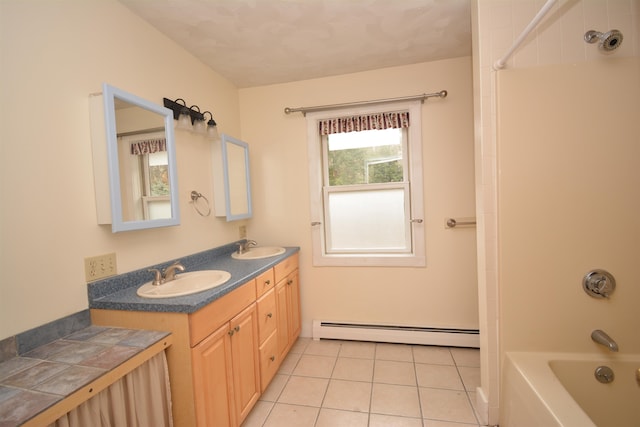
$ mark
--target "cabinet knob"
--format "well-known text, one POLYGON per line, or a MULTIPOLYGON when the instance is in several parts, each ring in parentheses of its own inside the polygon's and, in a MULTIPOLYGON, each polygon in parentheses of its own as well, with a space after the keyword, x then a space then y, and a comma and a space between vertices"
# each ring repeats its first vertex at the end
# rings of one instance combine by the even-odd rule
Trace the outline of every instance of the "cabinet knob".
POLYGON ((273 354, 270 358, 271 361, 275 361, 275 357, 273 354))
POLYGON ((267 316, 268 318, 272 318, 273 316, 273 314, 272 313, 268 313, 267 316))
POLYGON ((240 330, 240 325, 236 325, 238 326, 235 326, 234 330, 236 331, 234 332, 239 332, 240 330))
POLYGON ((294 282, 292 281, 294 280, 290 279, 287 281, 287 285, 290 285, 294 282))
POLYGON ((228 331, 228 335, 231 336, 236 332, 232 329, 233 330, 228 331))
POLYGON ((271 285, 269 284, 271 283, 270 280, 266 280, 264 283, 265 286, 271 285))

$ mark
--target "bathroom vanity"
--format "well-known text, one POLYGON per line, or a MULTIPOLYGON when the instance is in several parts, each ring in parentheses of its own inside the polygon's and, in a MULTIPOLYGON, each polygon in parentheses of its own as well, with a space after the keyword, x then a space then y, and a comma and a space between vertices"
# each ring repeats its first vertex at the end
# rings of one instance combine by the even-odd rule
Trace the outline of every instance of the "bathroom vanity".
POLYGON ((300 304, 298 276, 298 248, 287 248, 284 254, 264 259, 248 260, 233 260, 228 250, 197 264, 197 269, 219 269, 231 272, 230 282, 213 290, 187 296, 157 300, 144 299, 135 295, 135 286, 90 301, 92 324, 170 331, 174 339, 173 344, 167 351, 175 426, 239 426, 246 417, 275 374, 300 332, 300 304))

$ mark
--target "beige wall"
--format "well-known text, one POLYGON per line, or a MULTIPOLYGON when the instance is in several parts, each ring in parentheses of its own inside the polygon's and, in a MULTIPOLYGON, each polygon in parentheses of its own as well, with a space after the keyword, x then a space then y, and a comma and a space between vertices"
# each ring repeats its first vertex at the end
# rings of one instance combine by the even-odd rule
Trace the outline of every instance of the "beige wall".
POLYGON ((640 296, 637 274, 640 238, 640 167, 640 58, 620 58, 607 61, 503 71, 498 74, 498 133, 500 272, 502 339, 504 351, 543 351, 608 352, 591 341, 590 332, 601 328, 617 341, 623 353, 640 353, 638 303, 640 296), (607 300, 591 298, 582 290, 582 277, 595 268, 608 270, 617 280, 616 292, 607 300))
POLYGON ((444 217, 474 215, 470 57, 291 84, 249 89, 240 92, 232 85, 114 1, 59 1, 11 0, 0 2, 2 69, 0 92, 3 98, 0 113, 0 189, 2 207, 0 221, 0 339, 87 308, 83 258, 115 251, 120 273, 235 241, 240 223, 227 224, 223 219, 199 216, 189 204, 189 191, 196 190, 213 199, 208 144, 192 135, 176 130, 181 220, 179 227, 112 234, 109 226, 96 226, 90 142, 88 96, 106 82, 160 104, 163 97, 179 98, 212 110, 221 130, 250 142, 255 216, 250 222, 250 235, 261 242, 302 246, 303 313, 307 333, 312 319, 318 318, 477 328, 474 230, 444 230, 444 217), (305 122, 301 115, 284 116, 283 107, 419 94, 446 88, 450 94, 446 100, 428 100, 423 109, 428 268, 418 269, 311 268, 310 257, 305 122))
POLYGON ((116 251, 118 272, 125 272, 227 243, 238 238, 237 224, 228 224, 222 219, 200 217, 190 206, 189 192, 195 189, 212 200, 211 166, 206 142, 176 130, 181 220, 179 227, 112 234, 109 226, 98 226, 96 222, 90 141, 88 97, 106 82, 161 105, 163 97, 183 99, 211 110, 222 131, 239 134, 239 117, 237 89, 115 1, 62 1, 2 0, 0 4, 0 94, 0 205, 0 339, 87 308, 87 298, 83 258, 116 251))
POLYGON ((254 206, 255 217, 250 224, 249 235, 262 244, 301 245, 301 269, 303 333, 309 334, 312 320, 333 320, 466 328, 478 328, 475 262, 475 229, 444 230, 445 217, 474 216, 473 120, 472 113, 471 61, 469 57, 306 81, 240 90, 242 136, 251 146, 254 206), (450 91, 446 99, 429 99, 423 105, 423 162, 424 166, 427 256, 427 268, 369 268, 315 267, 311 266, 311 247, 306 130, 306 121, 301 113, 284 115, 283 108, 398 97, 442 90, 450 91))

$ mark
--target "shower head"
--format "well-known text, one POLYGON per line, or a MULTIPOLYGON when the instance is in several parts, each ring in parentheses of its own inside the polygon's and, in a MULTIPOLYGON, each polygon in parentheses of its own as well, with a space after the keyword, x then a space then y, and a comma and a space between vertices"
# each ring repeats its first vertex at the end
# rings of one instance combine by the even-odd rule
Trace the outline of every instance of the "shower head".
POLYGON ((593 30, 587 31, 584 36, 584 40, 588 43, 594 43, 599 42, 599 48, 605 52, 609 52, 614 50, 618 48, 621 44, 623 40, 623 36, 620 31, 616 29, 603 33, 593 30))

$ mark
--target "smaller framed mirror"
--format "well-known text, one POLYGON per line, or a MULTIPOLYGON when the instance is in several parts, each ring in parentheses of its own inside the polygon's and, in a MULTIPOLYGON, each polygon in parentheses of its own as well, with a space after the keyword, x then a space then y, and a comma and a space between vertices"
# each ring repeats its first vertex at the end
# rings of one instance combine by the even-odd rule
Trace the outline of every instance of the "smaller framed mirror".
POLYGON ((217 217, 226 217, 227 221, 246 219, 252 217, 252 207, 249 162, 249 147, 247 143, 231 136, 223 133, 220 140, 215 142, 213 146, 214 176, 214 209, 217 217))
POLYGON ((104 121, 106 136, 111 222, 113 232, 127 231, 178 225, 180 221, 174 134, 173 127, 173 114, 171 110, 105 83, 103 89, 104 121))

